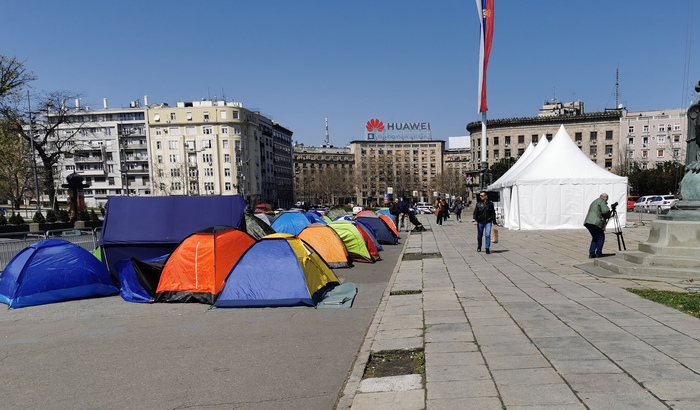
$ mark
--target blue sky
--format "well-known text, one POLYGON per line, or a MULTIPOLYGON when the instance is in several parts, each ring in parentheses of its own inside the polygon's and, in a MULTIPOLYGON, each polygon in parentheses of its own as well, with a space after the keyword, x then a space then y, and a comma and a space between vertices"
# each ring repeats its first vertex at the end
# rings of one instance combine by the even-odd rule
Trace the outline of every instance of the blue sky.
MULTIPOLYGON (((467 134, 466 123, 481 120, 477 108, 479 24, 474 0, 353 0, 228 0, 212 1, 154 0, 74 1, 3 0, 0 21, 0 54, 17 57, 39 77, 32 85, 38 91, 68 90, 83 94, 83 104, 99 108, 106 97, 111 107, 128 106, 129 102, 148 95, 149 103, 186 101, 213 98, 241 101, 247 108, 255 108, 294 131, 294 140, 309 145, 323 145, 328 116, 331 145, 342 146, 354 139, 364 139, 364 124, 374 117, 386 122, 430 122, 433 140, 467 134)), ((551 0, 495 0, 495 31, 487 83, 489 119, 534 116, 546 99, 583 100, 588 113, 615 106, 615 70, 619 68, 620 100, 630 111, 638 111, 687 107, 696 96, 692 88, 700 79, 700 21, 696 21, 700 6, 692 7, 692 0, 597 0, 575 1, 551 0)))

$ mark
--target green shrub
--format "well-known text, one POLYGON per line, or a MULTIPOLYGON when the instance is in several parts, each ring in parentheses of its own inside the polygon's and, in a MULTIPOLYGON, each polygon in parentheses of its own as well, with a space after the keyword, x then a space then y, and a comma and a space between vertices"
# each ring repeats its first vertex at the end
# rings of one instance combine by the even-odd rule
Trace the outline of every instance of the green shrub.
POLYGON ((5 215, 0 215, 0 225, 3 226, 8 224, 8 221, 5 215))
POLYGON ((10 217, 8 221, 10 224, 21 225, 19 224, 24 224, 25 222, 22 216, 18 213, 16 214, 13 212, 11 217, 10 217))
POLYGON ((54 210, 53 209, 49 209, 46 213, 46 222, 51 223, 53 223, 57 222, 58 219, 56 214, 54 210))
POLYGON ((36 211, 33 217, 32 221, 35 223, 45 223, 46 221, 46 219, 40 211, 36 211))
POLYGON ((89 215, 91 221, 98 221, 100 220, 98 216, 94 210, 90 210, 89 215))
POLYGON ((60 209, 57 213, 57 217, 60 222, 68 222, 70 221, 70 217, 68 211, 64 210, 65 209, 60 209))
POLYGON ((78 213, 78 216, 77 220, 80 221, 90 221, 90 215, 88 211, 84 209, 78 213))

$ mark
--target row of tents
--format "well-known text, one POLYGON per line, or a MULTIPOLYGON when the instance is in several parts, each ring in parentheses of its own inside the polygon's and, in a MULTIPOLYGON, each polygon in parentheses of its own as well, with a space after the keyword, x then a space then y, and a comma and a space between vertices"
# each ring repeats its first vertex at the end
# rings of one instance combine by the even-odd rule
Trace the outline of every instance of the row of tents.
POLYGON ((373 263, 380 260, 381 244, 397 244, 399 235, 391 219, 384 211, 377 214, 367 211, 353 218, 345 213, 336 215, 334 221, 327 215, 290 211, 279 214, 272 220, 244 214, 245 201, 235 197, 115 198, 109 200, 97 257, 86 250, 63 240, 47 240, 31 245, 16 255, 0 276, 0 301, 13 308, 84 298, 119 294, 128 302, 199 302, 221 307, 290 306, 314 306, 346 285, 341 285, 331 268, 349 268, 355 262, 373 263), (177 223, 177 217, 197 208, 204 217, 198 223, 228 222, 189 232, 191 222, 177 223), (125 220, 127 211, 136 207, 142 209, 149 219, 131 215, 131 220, 125 220), (156 208, 162 209, 160 213, 150 212, 156 208), (239 211, 230 213, 232 206, 239 211))

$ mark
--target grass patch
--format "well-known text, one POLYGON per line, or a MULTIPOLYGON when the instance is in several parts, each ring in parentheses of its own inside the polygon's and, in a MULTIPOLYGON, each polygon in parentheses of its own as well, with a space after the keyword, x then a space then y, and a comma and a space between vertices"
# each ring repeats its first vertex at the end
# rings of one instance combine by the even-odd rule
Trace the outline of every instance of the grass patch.
POLYGON ((440 258, 442 257, 441 253, 437 252, 438 253, 404 253, 402 260, 406 261, 409 260, 418 260, 434 258, 440 258))
POLYGON ((700 293, 683 292, 665 291, 645 289, 638 289, 628 288, 627 290, 645 298, 678 310, 700 319, 700 293))
POLYGON ((371 353, 366 366, 363 378, 383 377, 416 374, 421 374, 423 377, 425 373, 425 360, 423 348, 413 350, 390 350, 371 353))
POLYGON ((396 291, 392 291, 390 292, 390 296, 407 295, 420 294, 423 292, 420 290, 400 290, 396 291))

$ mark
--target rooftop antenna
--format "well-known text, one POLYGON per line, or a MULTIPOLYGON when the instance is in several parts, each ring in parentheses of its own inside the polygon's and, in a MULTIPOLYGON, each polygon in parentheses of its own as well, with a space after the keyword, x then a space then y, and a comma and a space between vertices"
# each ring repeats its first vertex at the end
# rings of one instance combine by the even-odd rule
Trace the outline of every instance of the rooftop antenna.
POLYGON ((329 136, 328 121, 328 117, 325 117, 325 145, 328 146, 330 145, 329 136))
POLYGON ((619 109, 620 105, 619 104, 619 67, 620 66, 616 67, 616 74, 615 93, 615 109, 619 109))

